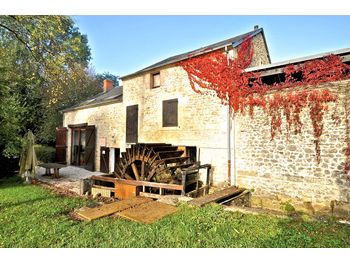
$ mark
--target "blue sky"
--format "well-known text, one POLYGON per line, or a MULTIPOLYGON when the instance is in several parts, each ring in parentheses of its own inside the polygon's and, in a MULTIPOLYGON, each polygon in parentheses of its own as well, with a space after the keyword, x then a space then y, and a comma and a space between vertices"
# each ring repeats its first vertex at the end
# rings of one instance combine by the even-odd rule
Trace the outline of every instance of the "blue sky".
POLYGON ((345 48, 350 48, 350 35, 347 30, 350 23, 350 16, 200 16, 196 16, 73 16, 74 20, 82 33, 87 34, 93 57, 92 64, 97 72, 103 72, 107 71, 120 76, 133 72, 173 55, 188 51, 250 31, 256 25, 263 26, 272 61, 274 62, 345 48))

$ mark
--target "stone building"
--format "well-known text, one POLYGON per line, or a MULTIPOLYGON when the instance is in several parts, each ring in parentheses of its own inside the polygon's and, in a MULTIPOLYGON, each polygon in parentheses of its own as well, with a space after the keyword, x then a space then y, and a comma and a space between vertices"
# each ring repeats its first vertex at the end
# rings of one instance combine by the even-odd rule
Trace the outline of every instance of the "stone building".
POLYGON ((109 171, 113 171, 115 161, 120 152, 125 151, 126 147, 136 142, 161 142, 195 147, 196 156, 200 159, 201 163, 209 163, 213 165, 212 176, 215 183, 225 182, 227 175, 227 128, 228 108, 220 104, 220 100, 209 96, 203 96, 194 92, 190 86, 186 72, 176 63, 191 56, 195 56, 220 49, 231 54, 247 35, 252 36, 252 42, 254 46, 254 52, 252 66, 256 66, 271 63, 264 35, 263 29, 261 28, 248 33, 219 42, 193 51, 175 56, 157 63, 135 73, 122 77, 123 87, 111 88, 109 83, 105 82, 105 92, 92 99, 72 108, 64 110, 63 126, 67 128, 67 151, 66 156, 68 164, 84 165, 91 169, 100 170, 101 158, 101 147, 108 147, 108 150, 103 148, 102 151, 109 151, 108 163, 109 171), (90 132, 86 136, 84 131, 86 126, 94 126, 96 134, 95 139, 95 152, 93 155, 85 141, 89 141, 90 132), (163 115, 166 107, 172 107, 171 112, 176 120, 170 124, 164 124, 163 115), (134 128, 127 129, 127 122, 137 123, 136 131, 130 131, 134 128), (136 113, 130 121, 126 120, 128 110, 131 114, 136 113), (78 154, 79 141, 82 141, 83 149, 78 154), (83 147, 86 143, 87 149, 83 147))
MULTIPOLYGON (((192 147, 196 158, 203 164, 209 162, 212 166, 212 183, 218 185, 227 182, 228 166, 228 108, 220 103, 219 99, 195 93, 191 88, 186 72, 176 63, 191 56, 196 56, 213 51, 220 50, 234 56, 235 50, 247 35, 251 35, 254 51, 251 67, 247 71, 257 71, 267 78, 271 78, 281 73, 282 67, 292 63, 296 64, 319 57, 315 56, 286 62, 271 64, 263 29, 255 27, 254 31, 186 53, 171 57, 134 73, 122 77, 123 87, 115 87, 107 79, 104 84, 104 92, 97 96, 74 107, 64 110, 63 127, 57 130, 58 139, 61 152, 68 164, 83 166, 91 170, 112 172, 122 152, 131 144, 138 142, 167 143, 192 147)), ((345 159, 343 152, 344 140, 346 135, 344 109, 339 109, 343 116, 341 124, 335 127, 332 122, 329 111, 326 115, 324 133, 321 139, 321 164, 316 164, 312 130, 309 122, 305 122, 302 134, 292 137, 287 143, 283 134, 270 141, 270 127, 268 117, 262 112, 256 111, 254 120, 247 116, 238 116, 233 120, 230 135, 231 144, 232 178, 231 184, 254 189, 253 204, 266 207, 280 207, 281 203, 289 202, 301 208, 313 211, 336 206, 340 210, 347 210, 346 206, 350 202, 349 185, 342 170, 345 159)), ((348 84, 348 80, 335 83, 322 85, 335 89, 345 101, 348 84)), ((350 49, 338 51, 338 55, 348 60, 350 49)))

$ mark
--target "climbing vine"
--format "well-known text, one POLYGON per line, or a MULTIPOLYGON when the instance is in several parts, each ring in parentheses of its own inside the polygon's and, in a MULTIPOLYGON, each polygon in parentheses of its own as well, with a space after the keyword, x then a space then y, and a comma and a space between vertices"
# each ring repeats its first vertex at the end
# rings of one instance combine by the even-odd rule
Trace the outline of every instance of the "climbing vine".
MULTIPOLYGON (((235 59, 220 50, 203 54, 198 56, 193 56, 178 63, 187 73, 192 88, 196 93, 207 94, 218 97, 224 105, 228 105, 233 112, 243 114, 247 111, 253 119, 255 107, 260 107, 271 117, 271 141, 278 133, 282 132, 282 119, 286 119, 286 134, 288 140, 291 130, 295 134, 301 133, 303 125, 300 117, 302 110, 307 109, 312 124, 315 143, 316 161, 320 163, 320 140, 323 130, 323 120, 324 114, 328 109, 328 103, 334 103, 338 102, 338 96, 328 89, 315 89, 314 85, 342 80, 350 77, 350 66, 342 62, 339 56, 331 55, 309 61, 299 65, 289 65, 283 68, 284 80, 268 85, 262 81, 263 77, 257 72, 244 71, 252 62, 254 52, 251 37, 247 37, 237 49, 235 59)), ((350 171, 350 140, 347 136, 346 160, 345 169, 350 171)), ((334 120, 339 119, 338 115, 333 115, 334 120)))

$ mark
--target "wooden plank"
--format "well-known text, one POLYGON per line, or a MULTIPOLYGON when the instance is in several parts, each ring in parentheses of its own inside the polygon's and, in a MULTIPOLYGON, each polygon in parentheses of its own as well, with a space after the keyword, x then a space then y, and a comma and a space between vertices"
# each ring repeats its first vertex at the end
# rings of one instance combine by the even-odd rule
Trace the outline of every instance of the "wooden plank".
POLYGON ((85 207, 81 209, 76 212, 78 216, 82 217, 84 219, 89 221, 113 214, 145 203, 153 202, 153 200, 149 198, 143 197, 136 197, 136 198, 120 201, 108 204, 105 204, 99 207, 93 208, 87 208, 85 207))
POLYGON ((248 194, 251 192, 248 190, 244 190, 243 192, 238 195, 228 199, 222 202, 220 202, 221 205, 224 204, 228 202, 230 202, 236 199, 243 197, 243 196, 248 194))
POLYGON ((95 180, 99 180, 102 181, 115 183, 116 182, 116 178, 108 177, 100 175, 93 175, 95 176, 91 176, 91 179, 95 180))
POLYGON ((100 189, 109 190, 114 192, 115 190, 115 188, 111 187, 102 186, 98 185, 92 185, 93 188, 100 189))
POLYGON ((131 166, 136 179, 137 180, 141 179, 140 178, 140 176, 137 168, 135 164, 136 163, 132 163, 131 166))
POLYGON ((143 181, 130 180, 113 178, 109 177, 101 176, 92 176, 91 178, 95 180, 99 180, 103 181, 116 183, 133 185, 135 186, 139 186, 154 187, 167 189, 174 190, 182 190, 182 186, 177 184, 169 184, 153 182, 143 181))
POLYGON ((212 202, 216 202, 223 199, 242 193, 245 189, 241 188, 238 188, 234 186, 232 186, 219 191, 202 197, 196 198, 190 202, 190 204, 196 206, 201 207, 212 202))
POLYGON ((158 199, 164 196, 161 196, 163 195, 151 193, 145 192, 141 192, 140 191, 139 196, 144 197, 155 199, 158 199))
POLYGON ((163 218, 164 217, 174 213, 177 211, 177 208, 174 206, 155 201, 152 201, 154 202, 145 203, 133 208, 128 209, 117 213, 116 215, 127 219, 147 224, 150 224, 155 222, 163 218))
POLYGON ((119 199, 120 200, 129 199, 138 196, 140 191, 141 191, 141 186, 130 185, 128 184, 123 184, 117 183, 115 187, 115 197, 119 199))

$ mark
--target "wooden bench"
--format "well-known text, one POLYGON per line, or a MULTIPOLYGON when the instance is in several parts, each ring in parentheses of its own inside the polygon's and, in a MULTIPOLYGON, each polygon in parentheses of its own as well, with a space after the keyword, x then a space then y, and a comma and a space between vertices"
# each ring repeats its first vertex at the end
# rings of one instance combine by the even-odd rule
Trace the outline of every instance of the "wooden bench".
POLYGON ((55 170, 54 171, 53 176, 54 174, 55 178, 59 178, 59 169, 66 167, 66 165, 57 163, 44 163, 39 165, 39 166, 45 168, 46 170, 44 176, 51 176, 51 169, 55 170))

